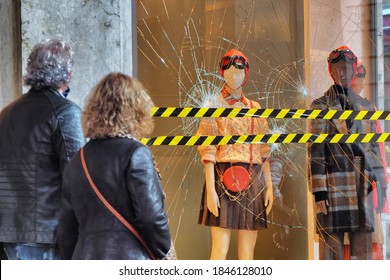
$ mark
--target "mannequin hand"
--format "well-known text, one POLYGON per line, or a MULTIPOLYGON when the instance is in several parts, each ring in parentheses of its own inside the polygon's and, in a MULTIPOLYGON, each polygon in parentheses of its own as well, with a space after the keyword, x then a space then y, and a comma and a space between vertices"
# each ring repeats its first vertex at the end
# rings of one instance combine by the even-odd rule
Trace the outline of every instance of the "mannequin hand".
POLYGON ((381 197, 383 198, 379 200, 378 203, 378 208, 376 210, 377 213, 380 214, 383 212, 383 209, 385 205, 386 199, 385 197, 381 197))
POLYGON ((264 204, 266 208, 266 214, 268 215, 272 208, 273 204, 274 197, 273 196, 273 188, 272 184, 266 187, 264 197, 264 204))
POLYGON ((376 190, 377 192, 378 202, 378 206, 376 210, 376 213, 381 214, 383 210, 385 204, 386 198, 384 195, 383 190, 380 184, 377 184, 376 190))
POLYGON ((206 162, 205 165, 206 188, 206 201, 208 210, 215 216, 218 217, 219 213, 220 204, 219 200, 218 195, 215 189, 214 165, 214 164, 210 162, 206 162))
POLYGON ((328 214, 327 208, 329 205, 329 201, 327 200, 324 200, 316 202, 317 208, 317 213, 322 213, 326 215, 328 214))
POLYGON ((210 212, 215 216, 217 217, 219 216, 219 212, 220 204, 217 192, 215 191, 215 187, 214 189, 208 190, 206 194, 207 198, 207 207, 210 212))

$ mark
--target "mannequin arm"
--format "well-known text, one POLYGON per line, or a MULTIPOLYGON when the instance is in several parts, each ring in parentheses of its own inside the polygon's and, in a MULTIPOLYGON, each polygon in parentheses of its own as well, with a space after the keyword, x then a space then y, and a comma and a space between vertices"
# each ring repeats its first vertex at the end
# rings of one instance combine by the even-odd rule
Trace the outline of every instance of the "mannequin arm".
POLYGON ((215 180, 214 167, 214 163, 210 162, 206 162, 204 165, 205 170, 206 188, 206 199, 207 207, 211 213, 217 217, 218 217, 219 213, 219 209, 220 205, 217 193, 215 189, 215 180))
POLYGON ((273 190, 271 174, 270 170, 270 166, 269 161, 267 161, 263 163, 263 174, 266 184, 265 192, 264 195, 264 199, 266 210, 267 215, 268 215, 272 208, 274 198, 273 195, 273 190))

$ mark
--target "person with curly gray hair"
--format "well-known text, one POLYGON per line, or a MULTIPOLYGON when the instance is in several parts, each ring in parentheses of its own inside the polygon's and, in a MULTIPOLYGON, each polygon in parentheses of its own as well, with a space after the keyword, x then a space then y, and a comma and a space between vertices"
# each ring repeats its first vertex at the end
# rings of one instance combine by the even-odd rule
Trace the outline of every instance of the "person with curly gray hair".
POLYGON ((73 52, 70 45, 61 40, 47 40, 35 46, 30 55, 27 62, 26 74, 24 77, 24 81, 25 85, 30 86, 37 89, 50 88, 57 90, 61 93, 66 90, 71 79, 74 62, 73 52))
POLYGON ((72 156, 82 147, 85 142, 81 126, 81 108, 66 98, 68 92, 74 64, 73 52, 69 44, 60 39, 52 39, 41 42, 34 46, 28 58, 24 84, 30 87, 29 91, 1 110, 0 115, 0 240, 7 259, 59 259, 57 240, 57 230, 63 172, 64 168, 72 156))

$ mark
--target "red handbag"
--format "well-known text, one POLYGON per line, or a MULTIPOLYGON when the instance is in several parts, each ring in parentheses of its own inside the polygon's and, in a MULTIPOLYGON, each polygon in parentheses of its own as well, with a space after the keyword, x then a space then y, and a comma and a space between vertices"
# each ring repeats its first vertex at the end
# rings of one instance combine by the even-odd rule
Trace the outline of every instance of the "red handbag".
POLYGON ((249 185, 251 180, 250 175, 250 174, 247 169, 241 166, 232 166, 225 170, 225 171, 222 176, 222 181, 227 190, 231 191, 232 192, 239 192, 243 191, 248 188, 249 185))

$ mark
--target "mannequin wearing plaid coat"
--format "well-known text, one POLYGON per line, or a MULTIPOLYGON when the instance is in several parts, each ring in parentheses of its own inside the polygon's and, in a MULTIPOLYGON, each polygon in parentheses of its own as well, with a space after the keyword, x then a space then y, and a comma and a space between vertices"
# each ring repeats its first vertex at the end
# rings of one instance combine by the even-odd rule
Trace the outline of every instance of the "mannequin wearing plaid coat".
MULTIPOLYGON (((317 213, 317 230, 320 234, 320 238, 326 239, 335 233, 341 235, 345 232, 365 232, 364 236, 370 240, 370 233, 374 230, 373 209, 371 196, 372 192, 371 182, 379 180, 380 185, 385 178, 376 178, 375 174, 383 174, 383 168, 379 159, 379 149, 376 144, 372 143, 365 144, 357 143, 350 144, 344 143, 333 144, 329 143, 321 143, 309 145, 310 165, 310 174, 311 190, 315 197, 316 202, 325 199, 329 202, 327 216, 322 213, 317 213)), ((346 93, 347 89, 334 84, 322 97, 312 101, 311 109, 323 110, 328 109, 333 110, 354 109, 353 98, 344 104, 351 107, 343 108, 340 101, 346 93)), ((336 133, 347 134, 356 129, 357 122, 346 120, 314 120, 312 123, 311 132, 316 134, 321 133, 335 134, 336 133)), ((335 245, 342 248, 342 244, 325 244, 333 250, 335 245)), ((343 255, 331 257, 340 259, 343 255)), ((359 133, 368 133, 361 130, 359 133)))

